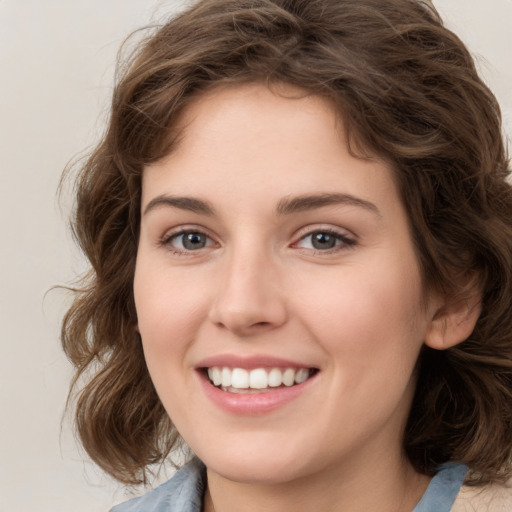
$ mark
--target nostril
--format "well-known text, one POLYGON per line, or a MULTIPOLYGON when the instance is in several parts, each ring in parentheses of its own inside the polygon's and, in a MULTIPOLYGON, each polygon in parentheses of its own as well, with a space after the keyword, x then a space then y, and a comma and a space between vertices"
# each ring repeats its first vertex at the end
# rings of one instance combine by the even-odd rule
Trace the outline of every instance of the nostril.
POLYGON ((275 300, 271 297, 260 297, 255 293, 242 297, 238 294, 231 296, 227 293, 224 293, 215 300, 209 312, 209 320, 218 327, 226 329, 230 331, 244 335, 261 331, 282 325, 286 321, 287 317, 285 307, 281 300, 275 300))

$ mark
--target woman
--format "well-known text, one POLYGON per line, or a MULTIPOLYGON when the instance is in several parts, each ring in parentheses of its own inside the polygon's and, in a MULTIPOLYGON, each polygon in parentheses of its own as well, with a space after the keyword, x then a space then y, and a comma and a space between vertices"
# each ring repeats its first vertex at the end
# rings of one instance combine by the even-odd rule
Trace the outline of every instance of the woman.
POLYGON ((184 440, 195 456, 171 481, 141 498, 116 507, 116 511, 372 510, 389 511, 509 510, 512 502, 504 485, 511 473, 512 363, 511 267, 512 257, 512 198, 497 102, 476 74, 472 59, 459 39, 444 27, 433 7, 414 0, 210 0, 199 2, 152 34, 127 66, 115 90, 108 132, 79 174, 74 230, 93 268, 63 322, 63 344, 80 377, 89 376, 77 396, 77 428, 86 450, 101 467, 124 483, 145 482, 147 466, 164 460, 184 440))

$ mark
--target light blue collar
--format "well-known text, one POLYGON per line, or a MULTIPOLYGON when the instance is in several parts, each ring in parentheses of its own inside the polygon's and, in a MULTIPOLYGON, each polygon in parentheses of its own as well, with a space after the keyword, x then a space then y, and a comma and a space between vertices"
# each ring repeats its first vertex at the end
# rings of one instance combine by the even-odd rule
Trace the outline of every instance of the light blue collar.
MULTIPOLYGON (((206 486, 206 467, 196 458, 184 466, 169 480, 155 489, 140 497, 132 499, 113 508, 110 512, 202 512, 203 497, 206 486)), ((449 512, 467 473, 467 468, 459 464, 444 464, 433 478, 422 498, 412 512, 449 512)))
POLYGON ((459 464, 445 464, 440 467, 438 472, 431 481, 425 493, 420 501, 412 512, 448 512, 452 509, 453 504, 466 476, 468 469, 466 466, 459 464))

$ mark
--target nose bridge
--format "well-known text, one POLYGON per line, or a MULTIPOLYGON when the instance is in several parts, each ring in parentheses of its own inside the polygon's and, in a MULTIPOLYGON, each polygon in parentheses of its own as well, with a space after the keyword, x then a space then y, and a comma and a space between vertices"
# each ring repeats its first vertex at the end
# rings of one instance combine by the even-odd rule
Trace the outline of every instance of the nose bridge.
POLYGON ((276 261, 268 247, 262 244, 257 247, 248 240, 245 242, 241 241, 230 248, 223 264, 219 288, 212 307, 211 318, 214 323, 240 335, 246 335, 258 330, 275 327, 283 323, 286 319, 286 308, 283 294, 279 284, 280 280, 276 261))

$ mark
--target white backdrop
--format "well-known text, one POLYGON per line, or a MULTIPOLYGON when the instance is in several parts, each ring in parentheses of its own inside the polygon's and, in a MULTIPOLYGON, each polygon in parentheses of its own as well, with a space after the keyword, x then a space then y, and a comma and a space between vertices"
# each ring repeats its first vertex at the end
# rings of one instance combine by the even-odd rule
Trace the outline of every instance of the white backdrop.
MULTIPOLYGON (((66 226, 69 198, 64 197, 62 209, 57 204, 56 191, 62 169, 71 158, 93 144, 102 128, 111 88, 115 56, 121 42, 132 30, 173 12, 183 1, 126 0, 0 0, 0 262, 0 314, 2 334, 0 365, 0 512, 78 512, 107 511, 109 507, 125 498, 124 490, 94 467, 76 447, 68 421, 61 421, 71 371, 59 345, 59 324, 68 297, 62 292, 44 293, 54 284, 69 283, 84 265, 73 246, 66 226)), ((506 129, 510 137, 512 130, 512 0, 437 0, 436 4, 449 26, 459 34, 477 56, 481 72, 502 103, 506 129)))

